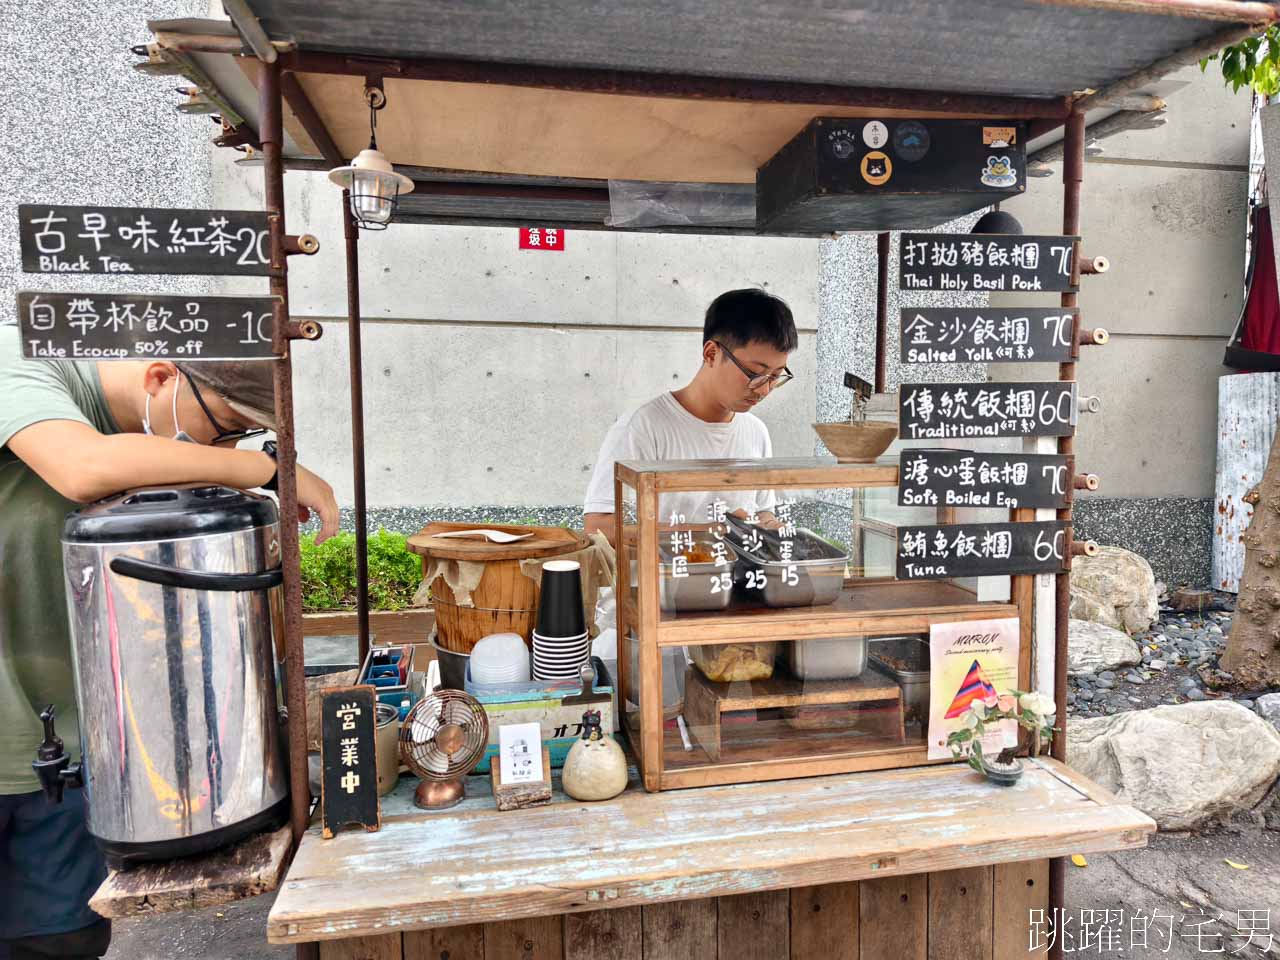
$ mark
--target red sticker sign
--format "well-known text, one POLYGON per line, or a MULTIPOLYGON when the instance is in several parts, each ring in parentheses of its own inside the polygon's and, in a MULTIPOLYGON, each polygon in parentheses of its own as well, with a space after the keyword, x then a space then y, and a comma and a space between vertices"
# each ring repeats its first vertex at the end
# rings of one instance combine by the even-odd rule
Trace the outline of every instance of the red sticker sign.
POLYGON ((536 250, 563 251, 565 247, 565 231, 557 228, 534 228, 519 228, 519 250, 536 250))

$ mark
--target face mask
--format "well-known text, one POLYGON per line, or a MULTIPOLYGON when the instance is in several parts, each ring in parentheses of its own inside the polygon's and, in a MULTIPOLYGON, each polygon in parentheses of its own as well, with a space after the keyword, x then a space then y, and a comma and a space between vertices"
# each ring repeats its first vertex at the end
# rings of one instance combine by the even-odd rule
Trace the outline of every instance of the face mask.
MULTIPOLYGON (((178 425, 176 408, 178 391, 181 383, 181 373, 176 373, 172 401, 172 415, 176 431, 173 439, 181 442, 198 443, 178 425)), ((148 392, 144 405, 143 429, 145 435, 155 435, 150 425, 149 412, 150 395, 148 392)))

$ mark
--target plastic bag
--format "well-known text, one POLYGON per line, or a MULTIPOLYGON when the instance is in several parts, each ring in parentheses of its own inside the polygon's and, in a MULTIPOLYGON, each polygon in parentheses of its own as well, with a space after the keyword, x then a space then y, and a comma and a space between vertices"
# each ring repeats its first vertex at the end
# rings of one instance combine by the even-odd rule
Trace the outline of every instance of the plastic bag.
POLYGON ((754 228, 756 215, 754 183, 738 184, 663 182, 609 180, 610 214, 605 221, 608 226, 638 228, 665 226, 705 226, 754 228))

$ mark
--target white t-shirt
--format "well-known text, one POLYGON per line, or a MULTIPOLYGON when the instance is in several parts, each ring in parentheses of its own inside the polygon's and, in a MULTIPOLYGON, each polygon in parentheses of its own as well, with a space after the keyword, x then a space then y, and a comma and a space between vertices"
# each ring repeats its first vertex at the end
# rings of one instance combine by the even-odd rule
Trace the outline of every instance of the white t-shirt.
MULTIPOLYGON (((697 418, 682 406, 672 393, 666 392, 619 418, 605 437, 593 471, 584 506, 585 513, 614 513, 614 466, 616 462, 629 460, 758 459, 772 457, 771 442, 766 424, 751 413, 735 413, 729 422, 710 423, 697 418)), ((772 490, 757 491, 683 492, 662 495, 659 505, 659 521, 666 524, 674 513, 682 514, 688 523, 708 522, 710 504, 719 497, 729 512, 742 508, 748 512, 771 509, 776 501, 772 490)))

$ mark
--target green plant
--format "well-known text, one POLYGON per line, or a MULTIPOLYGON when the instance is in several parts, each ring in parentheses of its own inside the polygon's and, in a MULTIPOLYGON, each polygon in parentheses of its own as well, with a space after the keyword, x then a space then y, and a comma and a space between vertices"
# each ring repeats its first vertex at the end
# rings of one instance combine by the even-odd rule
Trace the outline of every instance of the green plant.
MULTIPOLYGON (((320 544, 316 544, 314 533, 301 537, 300 548, 303 609, 309 611, 340 609, 354 606, 356 602, 356 569, 355 534, 343 532, 320 544)), ((399 610, 409 605, 421 581, 421 560, 407 549, 405 536, 381 530, 367 538, 367 548, 370 610, 399 610)))
MULTIPOLYGON (((946 743, 957 759, 964 758, 973 769, 982 773, 982 752, 981 739, 985 735, 987 725, 1010 719, 1016 721, 1018 726, 1031 734, 1030 752, 1032 756, 1038 755, 1041 745, 1049 739, 1054 729, 1052 722, 1055 709, 1053 701, 1042 694, 1016 691, 987 701, 974 700, 964 714, 961 728, 950 733, 946 743)), ((1018 747, 1004 748, 997 757, 997 762, 1006 764, 1012 762, 1018 747)))
POLYGON ((1273 96, 1280 92, 1280 26, 1271 25, 1264 34, 1228 46, 1218 53, 1205 58, 1199 62, 1203 72, 1211 61, 1219 60, 1225 83, 1232 86, 1234 93, 1246 85, 1262 96, 1273 96))

